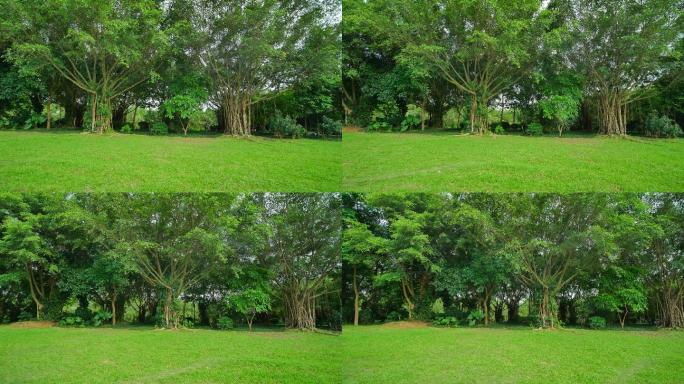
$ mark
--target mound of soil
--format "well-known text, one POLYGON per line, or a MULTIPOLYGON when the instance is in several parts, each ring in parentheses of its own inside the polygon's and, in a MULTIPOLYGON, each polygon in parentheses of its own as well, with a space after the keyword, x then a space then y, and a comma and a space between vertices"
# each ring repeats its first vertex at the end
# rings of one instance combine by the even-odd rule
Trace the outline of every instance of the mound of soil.
POLYGON ((429 326, 429 324, 425 322, 421 321, 397 321, 395 322, 391 322, 383 324, 383 327, 397 329, 406 329, 425 328, 429 326))
POLYGON ((48 328, 56 326, 56 323, 51 321, 22 321, 20 322, 16 322, 9 325, 9 327, 14 328, 28 329, 37 328, 48 328))
POLYGON ((363 128, 356 126, 345 126, 342 131, 345 132, 363 132, 363 128))

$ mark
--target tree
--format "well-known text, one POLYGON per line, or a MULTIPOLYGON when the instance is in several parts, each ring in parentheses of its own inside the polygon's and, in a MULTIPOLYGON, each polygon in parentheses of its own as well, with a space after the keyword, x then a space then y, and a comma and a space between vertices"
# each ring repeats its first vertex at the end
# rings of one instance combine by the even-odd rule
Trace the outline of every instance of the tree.
POLYGON ((90 0, 81 2, 65 1, 55 5, 51 2, 33 1, 24 2, 23 22, 30 25, 35 32, 15 47, 18 53, 43 60, 51 65, 57 73, 90 95, 91 131, 106 132, 112 128, 112 102, 118 97, 145 82, 157 79, 156 68, 169 45, 168 35, 160 26, 164 15, 159 5, 149 0, 129 0, 121 2, 105 2, 90 0), (67 28, 64 38, 52 40, 48 31, 62 26, 67 28))
POLYGON ((274 269, 274 284, 283 303, 287 327, 303 330, 313 330, 316 326, 316 299, 328 292, 322 290, 333 272, 340 267, 340 249, 341 223, 339 197, 334 194, 299 194, 269 194, 265 197, 266 219, 270 228, 269 253, 274 269))
POLYGON ((244 316, 250 331, 252 330, 252 325, 254 318, 257 314, 268 312, 271 308, 271 302, 269 294, 260 289, 247 289, 230 298, 232 304, 236 311, 244 316))
POLYGON ((200 53, 201 62, 212 79, 212 100, 214 105, 219 108, 220 124, 228 135, 250 135, 252 131, 253 107, 258 103, 276 96, 282 89, 307 74, 307 67, 301 64, 313 64, 317 58, 327 58, 326 54, 314 57, 312 63, 302 63, 296 59, 305 47, 309 48, 307 41, 317 35, 317 31, 329 28, 323 15, 327 2, 295 0, 240 1, 232 0, 205 0, 197 3, 196 12, 193 16, 193 27, 204 35, 205 43, 200 53))
POLYGON ((391 237, 388 248, 390 253, 396 258, 396 270, 385 276, 398 281, 400 284, 409 320, 413 319, 413 313, 416 306, 416 299, 420 297, 420 292, 416 292, 415 281, 425 280, 426 277, 437 269, 429 257, 431 253, 428 236, 422 232, 422 226, 419 215, 412 215, 412 217, 400 217, 392 222, 390 229, 391 237))
POLYGON ((354 219, 349 219, 345 221, 345 229, 343 233, 342 250, 342 260, 352 268, 352 287, 354 294, 354 325, 359 325, 359 314, 361 302, 359 284, 358 280, 361 279, 360 269, 370 268, 376 262, 377 255, 386 251, 386 240, 373 234, 365 224, 361 223, 354 219))
POLYGON ((579 114, 580 99, 579 98, 567 95, 552 95, 540 101, 539 104, 545 118, 550 119, 555 123, 556 129, 561 137, 563 131, 567 129, 572 122, 576 120, 579 114))
POLYGON ((647 88, 656 79, 663 66, 662 57, 671 55, 675 47, 674 42, 681 38, 678 34, 677 24, 681 16, 681 8, 677 1, 659 0, 642 1, 634 0, 619 1, 599 0, 569 0, 564 2, 570 9, 569 34, 576 44, 570 52, 570 60, 577 72, 585 73, 589 81, 590 94, 595 95, 598 111, 601 133, 611 135, 626 135, 629 105, 638 100, 652 95, 647 88))
POLYGON ((219 196, 205 195, 178 195, 134 195, 121 203, 134 207, 120 221, 121 229, 120 238, 125 242, 124 246, 131 254, 137 265, 139 274, 153 287, 160 289, 164 294, 163 310, 165 327, 172 328, 179 327, 178 313, 173 308, 174 301, 182 294, 208 274, 218 263, 227 261, 230 250, 216 229, 219 224, 225 225, 223 236, 230 236, 238 223, 229 216, 229 205, 221 202, 219 196))
POLYGON ((435 45, 428 44, 418 47, 439 71, 445 80, 469 97, 470 101, 470 132, 482 133, 488 129, 488 104, 491 99, 515 83, 520 77, 530 58, 534 57, 535 39, 543 35, 544 27, 548 21, 546 12, 540 9, 540 2, 536 0, 519 1, 513 6, 507 2, 493 0, 472 2, 474 1, 455 0, 442 2, 439 9, 446 37, 435 45))
POLYGON ((647 301, 645 288, 637 276, 629 272, 626 268, 618 267, 614 267, 607 276, 602 277, 602 284, 599 285, 600 294, 594 299, 597 307, 600 309, 617 314, 621 328, 623 328, 628 315, 643 313, 647 308, 647 301))
POLYGON ((2 224, 3 235, 0 244, 0 251, 8 257, 5 262, 8 267, 23 269, 29 286, 31 296, 36 308, 36 318, 40 320, 43 316, 44 309, 47 301, 56 289, 56 284, 60 270, 58 256, 53 253, 44 238, 39 234, 40 217, 26 212, 25 218, 6 217, 2 224))
POLYGON ((92 268, 92 278, 94 279, 96 286, 106 292, 109 297, 111 305, 112 325, 116 325, 117 317, 117 300, 122 292, 124 292, 132 283, 132 275, 137 269, 134 261, 129 253, 124 249, 118 249, 114 248, 98 256, 93 263, 92 268))

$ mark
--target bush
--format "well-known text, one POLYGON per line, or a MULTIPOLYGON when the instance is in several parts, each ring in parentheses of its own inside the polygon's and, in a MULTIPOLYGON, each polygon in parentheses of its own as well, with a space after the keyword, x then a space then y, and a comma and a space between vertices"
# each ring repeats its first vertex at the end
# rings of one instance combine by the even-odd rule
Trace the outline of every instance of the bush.
POLYGON ((36 128, 41 125, 45 123, 47 120, 46 116, 41 115, 43 114, 36 113, 32 113, 26 120, 24 124, 24 129, 29 129, 36 128))
POLYGON ((588 324, 589 328, 594 329, 602 329, 606 327, 606 320, 604 317, 598 316, 593 316, 588 319, 588 324))
POLYGON ((673 138, 683 134, 681 127, 673 120, 666 116, 658 116, 654 113, 650 113, 645 122, 644 131, 645 135, 651 137, 658 137, 673 138))
POLYGON ((306 132, 303 127, 297 123, 294 119, 289 116, 283 116, 279 111, 275 115, 269 122, 269 127, 270 131, 274 136, 279 137, 302 138, 306 132))
POLYGON ((150 129, 150 133, 154 135, 164 135, 168 134, 168 126, 163 122, 156 122, 151 125, 150 129))
MULTIPOLYGON (((182 320, 182 327, 187 328, 194 328, 195 324, 194 321, 194 319, 187 317, 182 320)), ((232 325, 231 323, 231 327, 232 329, 232 325)), ((231 322, 232 324, 232 319, 231 322)))
POLYGON ((534 122, 529 124, 528 125, 525 130, 525 134, 531 136, 542 136, 543 134, 543 127, 540 123, 534 122))
POLYGON ((428 114, 424 112, 422 108, 413 104, 407 104, 407 111, 405 114, 404 119, 401 123, 401 131, 405 131, 411 129, 416 129, 421 126, 421 124, 423 121, 428 119, 428 114))
POLYGON ((505 134, 505 131, 503 127, 499 123, 494 129, 494 133, 498 135, 502 135, 505 134))
POLYGON ((431 310, 432 308, 432 313, 436 315, 443 315, 445 312, 443 301, 441 298, 437 298, 433 304, 431 310))
POLYGON ((70 315, 65 317, 58 322, 59 327, 83 327, 85 326, 84 322, 82 318, 78 316, 77 316, 70 315))
POLYGON ((93 316, 92 321, 92 325, 96 327, 100 326, 104 323, 109 321, 112 317, 112 313, 108 312, 109 311, 100 310, 93 316))
POLYGON ((433 321, 433 325, 437 326, 450 327, 457 327, 459 322, 457 318, 452 316, 445 316, 447 317, 442 317, 438 318, 433 321))
POLYGON ((337 136, 341 135, 343 125, 341 121, 332 119, 324 116, 322 120, 321 126, 322 134, 332 136, 337 136))
POLYGON ((484 314, 482 310, 476 310, 470 312, 466 320, 467 320, 468 326, 472 327, 484 320, 484 314))
POLYGON ((387 321, 398 321, 402 319, 402 317, 400 313, 396 311, 389 312, 386 318, 387 321))
POLYGON ((92 311, 88 308, 79 306, 74 312, 74 315, 80 317, 84 322, 88 322, 92 320, 94 315, 92 311))
POLYGON ((125 124, 121 127, 120 131, 121 133, 125 133, 127 134, 132 133, 133 130, 130 124, 125 124))
POLYGON ((218 319, 217 324, 217 328, 221 330, 229 330, 234 328, 234 324, 232 319, 231 318, 226 316, 223 316, 218 319))
POLYGON ((371 122, 368 126, 368 130, 373 131, 390 131, 395 126, 401 124, 402 118, 399 108, 395 102, 391 101, 389 101, 378 104, 371 114, 371 122))

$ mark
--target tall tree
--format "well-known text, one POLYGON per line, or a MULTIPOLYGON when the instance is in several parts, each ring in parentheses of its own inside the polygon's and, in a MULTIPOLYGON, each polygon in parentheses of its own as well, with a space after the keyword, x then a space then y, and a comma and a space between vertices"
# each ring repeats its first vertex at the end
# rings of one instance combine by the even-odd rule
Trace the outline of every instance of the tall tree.
POLYGON ((23 1, 25 19, 21 22, 31 25, 34 32, 14 48, 21 54, 43 60, 51 65, 57 73, 81 89, 90 96, 91 131, 106 132, 112 128, 112 102, 118 97, 145 82, 157 79, 156 69, 169 45, 168 33, 160 28, 164 14, 159 4, 151 0, 128 0, 116 2, 89 1, 23 1), (66 26, 67 30, 63 38, 56 38, 48 32, 60 26, 66 26))
POLYGON ((341 214, 339 197, 335 194, 269 194, 265 197, 266 219, 269 224, 271 236, 269 241, 270 251, 275 273, 274 284, 280 295, 285 311, 286 324, 291 328, 310 330, 316 328, 316 302, 318 297, 327 294, 323 289, 326 282, 340 266, 341 214))

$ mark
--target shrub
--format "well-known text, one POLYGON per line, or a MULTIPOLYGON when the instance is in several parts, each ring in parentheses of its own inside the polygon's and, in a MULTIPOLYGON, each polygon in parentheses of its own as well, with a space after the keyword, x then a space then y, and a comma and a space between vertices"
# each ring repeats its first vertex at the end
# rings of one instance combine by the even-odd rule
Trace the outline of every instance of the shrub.
POLYGON ((324 116, 322 120, 321 127, 322 132, 324 135, 337 136, 341 135, 343 125, 341 121, 332 119, 324 116))
POLYGON ((401 124, 401 131, 405 131, 411 129, 416 129, 421 126, 421 123, 427 119, 427 113, 424 112, 422 108, 413 104, 407 104, 407 111, 401 124))
POLYGON ((131 133, 133 129, 132 128, 130 124, 125 124, 121 127, 120 131, 121 133, 125 133, 127 134, 131 133))
POLYGON ((109 311, 100 310, 93 316, 92 321, 92 325, 96 327, 100 326, 104 323, 109 321, 112 317, 112 313, 108 312, 109 311))
POLYGON ((396 103, 392 101, 388 101, 377 105, 371 114, 371 122, 368 126, 368 130, 373 131, 390 131, 392 127, 400 124, 402 119, 400 111, 396 103))
POLYGON ((389 321, 398 321, 402 319, 402 317, 400 313, 396 311, 389 312, 386 318, 389 321))
POLYGON ((45 123, 47 120, 46 116, 41 115, 43 114, 36 113, 32 113, 26 120, 24 124, 24 129, 29 129, 36 128, 41 125, 45 123))
POLYGON ((283 116, 278 110, 275 115, 269 122, 269 128, 272 134, 277 137, 281 137, 300 138, 304 136, 305 132, 304 128, 295 121, 292 117, 288 116, 283 116))
POLYGON ((499 123, 494 129, 494 133, 498 135, 502 135, 505 134, 505 131, 503 127, 499 123))
POLYGON ((467 320, 468 326, 472 327, 476 325, 481 322, 484 318, 484 314, 482 310, 475 310, 470 312, 466 320, 467 320))
POLYGON ((85 321, 83 322, 87 322, 92 320, 94 315, 92 311, 88 308, 79 306, 74 312, 74 315, 79 317, 85 321))
POLYGON ((234 328, 234 324, 232 319, 231 318, 226 316, 223 316, 218 319, 217 324, 217 328, 221 330, 229 330, 234 328))
POLYGON ((59 327, 85 327, 82 317, 70 315, 65 317, 58 322, 59 327))
POLYGON ((588 324, 589 328, 594 329, 601 329, 606 327, 606 320, 604 317, 598 316, 593 316, 588 319, 588 324))
POLYGON ((458 326, 459 321, 456 317, 450 316, 445 316, 447 317, 442 317, 438 318, 433 321, 433 325, 437 326, 450 327, 454 327, 458 326))
POLYGON ((154 135, 164 135, 168 134, 168 126, 163 122, 156 122, 151 125, 150 129, 150 133, 154 135))
MULTIPOLYGON (((187 328, 194 328, 194 319, 186 317, 182 321, 182 327, 187 328)), ((231 327, 232 329, 232 324, 231 327)), ((232 320, 231 321, 232 323, 232 320)))
POLYGON ((543 127, 540 123, 536 122, 535 122, 528 124, 528 125, 525 130, 525 134, 531 136, 542 136, 543 134, 543 127))
POLYGON ((432 308, 432 313, 436 315, 443 315, 445 311, 443 301, 441 298, 437 298, 433 304, 431 310, 432 308))
POLYGON ((652 112, 647 118, 645 122, 644 131, 645 135, 651 137, 660 137, 673 138, 683 134, 681 127, 673 120, 666 116, 658 116, 652 112))

